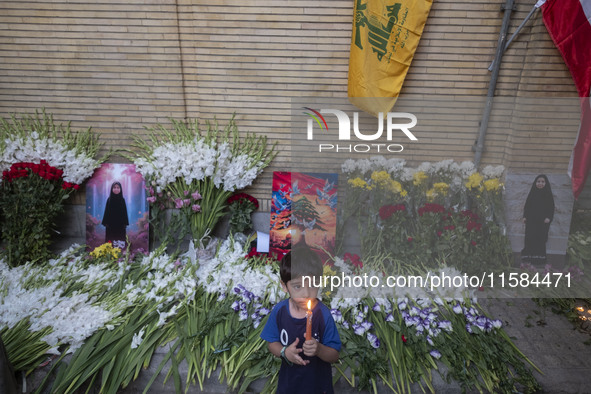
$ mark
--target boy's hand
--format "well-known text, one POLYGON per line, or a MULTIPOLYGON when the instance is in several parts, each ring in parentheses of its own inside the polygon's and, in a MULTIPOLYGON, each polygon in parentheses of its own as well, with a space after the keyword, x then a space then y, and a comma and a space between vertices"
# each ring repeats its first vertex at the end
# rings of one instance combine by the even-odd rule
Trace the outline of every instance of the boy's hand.
MULTIPOLYGON (((299 355, 303 350, 304 349, 300 349, 296 348, 296 347, 299 342, 299 338, 296 337, 295 341, 290 344, 285 350, 285 354, 288 360, 295 364, 300 365, 306 365, 311 361, 302 359, 300 355, 299 355)), ((306 343, 309 341, 305 342, 306 343)))
POLYGON ((311 339, 305 341, 302 348, 304 355, 308 356, 309 357, 313 357, 317 355, 319 350, 318 341, 315 339, 311 339))

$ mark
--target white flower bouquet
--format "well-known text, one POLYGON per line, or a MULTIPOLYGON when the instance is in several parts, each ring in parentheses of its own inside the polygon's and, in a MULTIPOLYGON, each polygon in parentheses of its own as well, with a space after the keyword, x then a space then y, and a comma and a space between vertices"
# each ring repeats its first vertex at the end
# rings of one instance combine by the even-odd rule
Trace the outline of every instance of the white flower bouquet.
POLYGON ((206 123, 208 131, 201 133, 198 120, 187 122, 172 120, 172 131, 161 125, 151 129, 148 142, 136 135, 134 145, 137 150, 136 156, 131 159, 150 187, 150 195, 148 200, 151 204, 153 216, 158 221, 158 214, 162 209, 174 206, 188 221, 193 240, 200 241, 206 237, 224 213, 228 197, 235 191, 250 185, 275 156, 274 145, 268 150, 266 137, 249 134, 240 138, 234 118, 233 116, 224 130, 220 130, 216 121, 206 123))
POLYGON ((96 135, 89 130, 72 132, 69 125, 56 125, 51 115, 37 112, 34 116, 26 115, 19 118, 14 114, 10 120, 0 119, 0 170, 2 170, 2 180, 0 184, 0 214, 3 218, 2 225, 2 232, 6 245, 4 254, 8 257, 9 265, 19 265, 29 261, 37 261, 49 257, 50 232, 54 220, 63 209, 62 203, 73 191, 78 190, 81 183, 91 175, 104 159, 94 159, 101 146, 96 135))

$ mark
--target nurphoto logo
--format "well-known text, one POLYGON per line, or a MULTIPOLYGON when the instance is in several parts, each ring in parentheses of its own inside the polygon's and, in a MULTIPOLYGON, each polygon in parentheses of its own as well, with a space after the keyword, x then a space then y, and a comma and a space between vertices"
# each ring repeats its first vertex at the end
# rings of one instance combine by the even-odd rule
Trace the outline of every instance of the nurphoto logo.
MULTIPOLYGON (((338 121, 338 141, 349 141, 356 139, 363 142, 376 141, 382 138, 384 131, 384 113, 380 112, 377 118, 377 131, 368 133, 360 131, 359 126, 359 112, 353 112, 353 123, 347 114, 343 111, 335 109, 323 109, 317 110, 307 107, 302 107, 307 111, 303 114, 310 116, 307 120, 307 140, 314 140, 314 131, 315 125, 319 128, 322 133, 330 132, 327 121, 323 115, 335 115, 338 121), (350 133, 353 128, 353 135, 350 133)), ((397 153, 403 151, 403 146, 400 144, 375 143, 343 144, 320 143, 318 146, 318 152, 334 151, 332 152, 352 152, 363 153, 372 151, 397 153)), ((386 118, 386 141, 392 141, 394 132, 401 131, 409 140, 414 141, 418 140, 410 130, 413 127, 417 124, 417 117, 411 113, 401 112, 388 112, 386 118)))

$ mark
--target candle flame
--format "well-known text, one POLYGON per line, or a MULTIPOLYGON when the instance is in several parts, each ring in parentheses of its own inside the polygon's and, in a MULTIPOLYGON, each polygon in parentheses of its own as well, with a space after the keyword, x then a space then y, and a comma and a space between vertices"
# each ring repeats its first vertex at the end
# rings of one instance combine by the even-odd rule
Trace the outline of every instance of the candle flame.
POLYGON ((308 300, 307 304, 308 310, 311 310, 311 300, 308 300))

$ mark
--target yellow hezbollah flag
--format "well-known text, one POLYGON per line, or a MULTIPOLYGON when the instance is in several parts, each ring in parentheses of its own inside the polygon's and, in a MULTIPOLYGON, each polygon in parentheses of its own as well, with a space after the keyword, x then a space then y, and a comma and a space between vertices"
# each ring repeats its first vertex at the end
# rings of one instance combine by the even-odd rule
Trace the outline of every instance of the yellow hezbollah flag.
POLYGON ((433 0, 355 0, 353 28, 349 64, 348 87, 348 95, 352 103, 366 112, 376 115, 380 112, 389 112, 395 103, 421 37, 433 0))

